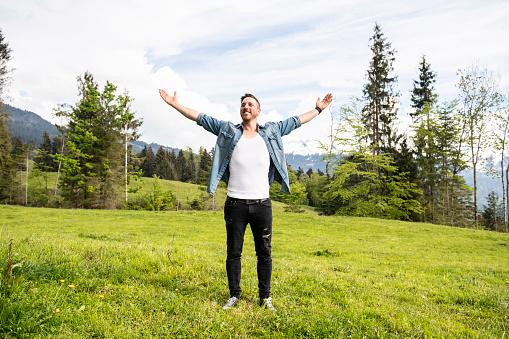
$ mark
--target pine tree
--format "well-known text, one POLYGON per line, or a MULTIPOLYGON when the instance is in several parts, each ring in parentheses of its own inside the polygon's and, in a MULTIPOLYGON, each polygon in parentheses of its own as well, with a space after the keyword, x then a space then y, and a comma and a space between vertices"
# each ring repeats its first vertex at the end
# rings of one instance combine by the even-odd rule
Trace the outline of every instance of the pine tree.
POLYGON ((183 150, 181 148, 177 156, 176 164, 177 172, 179 177, 178 180, 182 182, 187 182, 187 181, 189 177, 188 173, 186 169, 187 165, 186 162, 186 158, 183 150))
MULTIPOLYGON (((11 144, 10 141, 10 128, 8 122, 10 117, 9 113, 5 110, 4 111, 0 103, 0 182, 7 182, 12 180, 9 175, 8 165, 10 161, 11 144)), ((0 198, 2 195, 2 187, 0 187, 0 198)))
POLYGON ((56 135, 53 137, 51 153, 54 160, 53 163, 53 172, 57 172, 59 168, 59 163, 56 159, 58 154, 62 154, 64 153, 65 145, 63 138, 61 135, 56 135))
POLYGON ((198 174, 197 173, 199 184, 203 185, 207 185, 209 179, 209 175, 212 162, 212 158, 211 156, 204 147, 200 147, 199 153, 200 161, 199 159, 198 174))
POLYGON ((414 127, 413 143, 415 147, 415 163, 417 167, 419 186, 422 192, 420 200, 423 207, 423 212, 419 220, 427 222, 451 225, 466 225, 471 218, 470 213, 470 192, 463 179, 460 175, 467 167, 463 160, 461 132, 459 128, 457 108, 458 101, 444 102, 440 107, 437 102, 426 103, 424 108, 419 113, 420 118, 415 120, 414 127))
POLYGON ((25 204, 26 198, 23 193, 23 186, 22 188, 24 174, 27 168, 27 157, 30 151, 30 144, 22 142, 21 137, 18 136, 13 139, 11 150, 6 162, 3 164, 2 171, 2 175, 0 178, 0 201, 4 203, 15 204, 25 204))
POLYGON ((42 171, 47 172, 53 171, 54 167, 54 160, 52 156, 52 143, 49 135, 46 130, 43 135, 43 141, 37 150, 37 154, 34 159, 35 162, 38 169, 42 171))
POLYGON ((398 94, 394 91, 394 86, 397 82, 397 78, 393 73, 394 69, 393 66, 395 51, 385 37, 380 26, 377 22, 374 29, 374 34, 369 40, 373 42, 370 48, 372 52, 372 58, 370 62, 370 67, 367 72, 367 78, 368 82, 364 85, 363 92, 365 103, 363 111, 363 120, 375 155, 379 155, 382 150, 386 152, 391 152, 395 147, 394 143, 397 137, 393 128, 393 124, 397 116, 397 109, 395 105, 398 94))
POLYGON ((142 174, 142 176, 147 177, 151 177, 155 174, 158 175, 156 174, 155 165, 155 155, 150 145, 147 149, 145 145, 145 149, 142 152, 142 158, 143 158, 141 166, 142 174))
POLYGON ((332 177, 323 194, 318 210, 324 214, 336 214, 410 220, 414 214, 421 212, 421 205, 414 199, 419 193, 414 183, 408 180, 407 173, 400 172, 395 164, 394 154, 384 153, 377 154, 373 151, 375 147, 367 136, 369 133, 363 124, 362 113, 354 100, 349 106, 341 107, 338 113, 337 131, 334 138, 331 142, 335 144, 340 153, 335 156, 338 160, 332 177))
POLYGON ((9 46, 2 33, 2 31, 0 28, 0 103, 3 103, 3 98, 7 89, 10 79, 8 75, 12 70, 7 67, 7 63, 11 60, 12 56, 11 57, 12 50, 9 46))
POLYGON ((66 154, 59 154, 58 158, 62 161, 62 179, 60 183, 62 194, 68 204, 75 207, 94 208, 116 208, 120 202, 124 176, 124 168, 123 164, 124 154, 123 146, 125 127, 125 115, 128 110, 129 98, 123 95, 116 95, 116 86, 107 81, 102 92, 90 73, 86 72, 83 77, 78 77, 78 86, 80 98, 76 106, 60 106, 56 115, 64 117, 69 121, 66 126, 58 126, 61 133, 65 135, 67 150, 66 154))
POLYGON ((297 176, 297 180, 300 180, 301 177, 304 173, 303 169, 299 166, 299 167, 296 174, 297 176))
POLYGON ((195 156, 191 148, 188 148, 189 155, 187 163, 187 172, 189 173, 189 177, 188 181, 191 183, 197 183, 197 168, 195 156))
POLYGON ((167 180, 170 178, 170 168, 168 159, 167 154, 163 147, 161 146, 160 146, 155 156, 155 158, 154 165, 155 169, 153 174, 159 177, 160 178, 167 180))
POLYGON ((439 126, 437 124, 436 115, 434 111, 435 106, 436 96, 433 92, 433 85, 436 75, 431 69, 423 54, 420 64, 419 71, 419 80, 414 80, 413 89, 411 92, 411 102, 415 112, 410 114, 416 127, 414 127, 415 133, 413 137, 415 148, 416 163, 418 171, 418 181, 422 190, 421 201, 424 208, 421 220, 424 222, 435 222, 435 197, 434 197, 437 180, 437 160, 436 139, 439 126))
POLYGON ((310 168, 306 171, 306 175, 307 175, 310 180, 313 174, 313 172, 312 168, 310 168))
POLYGON ((177 157, 175 153, 175 149, 172 148, 170 152, 170 150, 167 151, 167 157, 169 162, 170 170, 170 180, 174 180, 175 181, 179 180, 179 175, 177 171, 177 157))
MULTIPOLYGON (((372 55, 369 68, 367 72, 367 82, 363 87, 364 105, 362 112, 362 120, 366 133, 363 133, 363 137, 367 138, 369 142, 374 156, 389 155, 394 159, 398 158, 404 160, 402 157, 397 157, 398 146, 404 139, 394 126, 397 119, 398 109, 396 105, 399 94, 394 89, 397 82, 397 78, 395 74, 393 65, 396 51, 392 48, 392 44, 388 42, 378 23, 376 23, 373 36, 370 38, 372 55)), ((377 165, 377 162, 371 163, 372 169, 378 177, 377 183, 381 186, 376 187, 374 194, 381 196, 388 194, 389 189, 386 182, 381 178, 399 173, 396 171, 384 172, 383 168, 377 165)), ((393 162, 392 165, 398 168, 400 164, 393 162)))
POLYGON ((425 55, 423 55, 420 63, 419 72, 419 80, 414 80, 413 88, 411 92, 411 105, 415 110, 415 112, 410 114, 414 122, 418 120, 427 105, 431 107, 436 100, 437 96, 434 92, 434 88, 433 85, 436 81, 436 72, 432 71, 429 63, 427 63, 425 55))
POLYGON ((10 71, 7 67, 7 63, 11 60, 11 50, 2 33, 0 28, 0 200, 4 200, 8 195, 6 189, 9 183, 13 181, 14 172, 11 169, 11 159, 10 128, 8 124, 10 118, 10 114, 7 111, 3 103, 5 91, 9 80, 8 75, 10 71))
POLYGON ((482 214, 482 224, 490 230, 499 231, 501 226, 504 221, 503 208, 502 203, 497 193, 493 191, 488 194, 487 199, 487 205, 485 205, 482 214))

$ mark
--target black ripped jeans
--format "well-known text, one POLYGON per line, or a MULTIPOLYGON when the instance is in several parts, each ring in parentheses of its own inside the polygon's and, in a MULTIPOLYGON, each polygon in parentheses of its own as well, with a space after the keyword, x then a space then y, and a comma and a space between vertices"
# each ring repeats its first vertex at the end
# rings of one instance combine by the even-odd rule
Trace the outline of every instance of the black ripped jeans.
POLYGON ((225 203, 224 216, 226 224, 227 236, 227 251, 226 268, 230 293, 230 296, 239 298, 241 293, 240 283, 241 277, 241 258, 243 247, 245 230, 249 222, 254 240, 257 259, 257 267, 259 296, 261 300, 270 296, 272 267, 271 250, 272 220, 272 212, 270 199, 259 201, 244 201, 228 197, 225 203))

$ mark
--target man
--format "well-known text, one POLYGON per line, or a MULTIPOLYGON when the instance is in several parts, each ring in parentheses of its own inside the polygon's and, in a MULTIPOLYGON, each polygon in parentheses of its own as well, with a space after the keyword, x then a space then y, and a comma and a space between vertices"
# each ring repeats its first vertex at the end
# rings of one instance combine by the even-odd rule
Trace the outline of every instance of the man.
POLYGON ((322 101, 318 98, 315 109, 279 122, 270 122, 262 126, 256 122, 261 111, 260 104, 256 97, 251 94, 246 94, 241 97, 240 114, 243 122, 236 125, 230 122, 219 120, 186 107, 178 103, 177 92, 172 97, 160 88, 160 94, 164 101, 183 115, 217 136, 207 191, 210 195, 214 193, 221 179, 229 186, 224 211, 227 234, 227 251, 226 268, 230 293, 230 298, 222 308, 227 309, 236 306, 240 298, 241 260, 245 230, 249 222, 253 235, 257 260, 257 268, 260 306, 275 311, 270 295, 272 267, 271 250, 272 214, 269 187, 275 180, 281 183, 281 191, 290 195, 289 180, 281 137, 313 119, 332 102, 332 94, 327 94, 322 101))

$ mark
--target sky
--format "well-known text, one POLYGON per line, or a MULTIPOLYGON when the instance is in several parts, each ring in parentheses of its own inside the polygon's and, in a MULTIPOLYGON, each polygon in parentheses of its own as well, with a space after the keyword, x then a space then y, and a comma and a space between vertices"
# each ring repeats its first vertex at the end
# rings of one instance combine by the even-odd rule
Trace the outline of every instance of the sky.
MULTIPOLYGON (((12 80, 7 104, 33 112, 54 123, 59 123, 52 114, 59 104, 74 104, 78 101, 77 78, 89 70, 102 88, 109 81, 118 87, 118 95, 127 90, 133 99, 132 110, 143 120, 141 140, 179 148, 191 147, 196 153, 201 145, 209 150, 214 146, 215 136, 183 117, 160 98, 158 88, 177 93, 181 104, 220 119, 240 122, 240 97, 245 93, 253 93, 260 100, 262 112, 258 122, 276 121, 314 109, 317 98, 331 92, 334 96, 333 109, 347 103, 352 96, 360 97, 372 55, 369 46, 375 23, 380 25, 385 36, 396 51, 394 66, 398 81, 396 88, 400 94, 400 121, 409 122, 410 92, 418 75, 419 62, 424 54, 437 76, 435 87, 441 101, 457 98, 458 71, 479 63, 500 76, 501 91, 509 93, 509 0, 429 0, 425 1, 327 0, 262 0, 252 1, 228 0, 146 0, 142 1, 98 0, 0 0, 0 28, 12 51, 12 80)), ((286 153, 306 154, 320 152, 317 141, 324 141, 330 132, 331 113, 327 110, 315 119, 284 138, 286 153)))

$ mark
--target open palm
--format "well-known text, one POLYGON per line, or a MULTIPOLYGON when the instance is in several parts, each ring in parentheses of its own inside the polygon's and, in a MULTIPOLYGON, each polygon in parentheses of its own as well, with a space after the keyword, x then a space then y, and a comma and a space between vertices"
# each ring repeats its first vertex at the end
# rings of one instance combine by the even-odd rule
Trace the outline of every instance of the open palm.
POLYGON ((174 107, 178 102, 177 92, 175 91, 173 96, 170 95, 163 90, 161 89, 159 89, 159 91, 160 95, 165 102, 170 105, 174 107))
POLYGON ((319 100, 321 99, 319 97, 316 103, 316 106, 323 110, 331 103, 333 99, 333 95, 330 93, 326 95, 323 100, 319 100))

